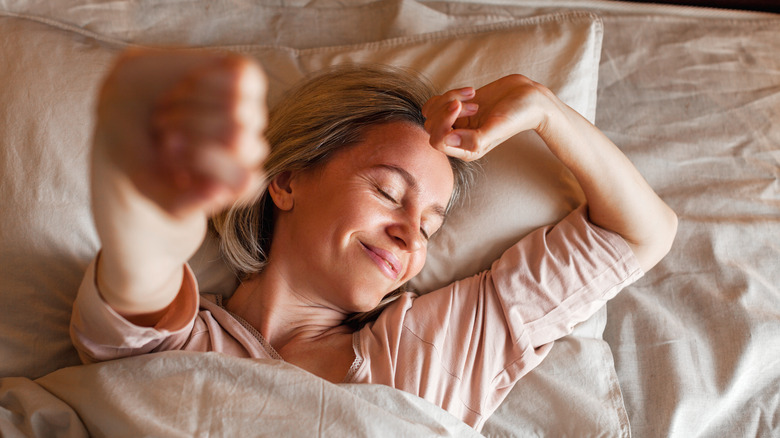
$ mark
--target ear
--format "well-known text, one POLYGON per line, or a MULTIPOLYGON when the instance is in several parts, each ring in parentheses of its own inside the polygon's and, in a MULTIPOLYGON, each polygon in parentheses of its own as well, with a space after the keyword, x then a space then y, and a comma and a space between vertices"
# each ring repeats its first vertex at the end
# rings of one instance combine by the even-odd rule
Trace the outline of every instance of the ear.
POLYGON ((292 209, 294 204, 293 193, 291 182, 293 178, 293 171, 286 171, 281 173, 272 179, 268 187, 268 191, 276 207, 284 211, 288 211, 292 209))

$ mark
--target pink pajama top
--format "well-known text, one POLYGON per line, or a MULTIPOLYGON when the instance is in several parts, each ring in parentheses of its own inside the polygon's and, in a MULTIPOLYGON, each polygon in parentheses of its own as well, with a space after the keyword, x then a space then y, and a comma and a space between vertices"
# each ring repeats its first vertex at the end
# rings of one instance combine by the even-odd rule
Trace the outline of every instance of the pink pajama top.
MULTIPOLYGON (((586 207, 580 207, 555 226, 538 229, 507 250, 487 271, 418 297, 408 292, 385 309, 378 319, 353 334, 353 347, 356 358, 344 381, 348 383, 371 383, 387 385, 416 395, 438 405, 478 430, 506 396, 517 381, 540 363, 550 350, 554 341, 570 333, 574 325, 587 319, 625 286, 640 278, 643 273, 631 250, 622 238, 589 222, 586 207)), ((71 337, 83 361, 92 362, 167 350, 212 351, 248 358, 282 359, 261 334, 239 318, 226 311, 214 296, 200 295, 192 270, 186 269, 182 290, 167 313, 155 327, 147 328, 133 325, 113 311, 100 297, 95 283, 93 262, 85 276, 74 305, 71 324, 71 337)))

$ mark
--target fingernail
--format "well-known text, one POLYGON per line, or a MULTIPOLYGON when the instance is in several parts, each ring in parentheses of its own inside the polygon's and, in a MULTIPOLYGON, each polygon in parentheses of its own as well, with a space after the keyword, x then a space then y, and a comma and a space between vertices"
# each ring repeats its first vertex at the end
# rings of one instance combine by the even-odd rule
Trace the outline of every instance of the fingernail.
POLYGON ((456 134, 448 134, 444 139, 444 143, 448 146, 460 146, 462 141, 462 140, 460 136, 456 134))
POLYGON ((477 111, 479 107, 479 105, 475 103, 465 103, 464 106, 464 110, 466 110, 472 112, 477 111))

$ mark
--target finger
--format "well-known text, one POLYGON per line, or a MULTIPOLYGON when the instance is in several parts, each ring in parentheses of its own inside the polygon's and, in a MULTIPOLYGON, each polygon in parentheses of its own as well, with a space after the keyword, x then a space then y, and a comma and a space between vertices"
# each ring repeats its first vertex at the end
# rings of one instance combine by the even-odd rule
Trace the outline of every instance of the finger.
POLYGON ((265 78, 259 66, 248 59, 235 55, 225 54, 220 56, 214 56, 209 61, 190 69, 160 95, 158 99, 158 105, 164 105, 183 98, 187 100, 197 99, 201 100, 220 99, 224 97, 256 99, 264 99, 266 88, 265 78))
POLYGON ((267 80, 262 70, 256 63, 246 62, 239 66, 238 79, 238 88, 239 104, 236 109, 236 115, 239 119, 249 123, 256 124, 261 129, 265 128, 267 121, 267 109, 265 104, 267 91, 267 80))
POLYGON ((234 190, 239 190, 242 184, 240 179, 235 179, 230 175, 238 175, 232 166, 223 165, 222 155, 231 159, 247 171, 262 172, 262 164, 269 151, 269 147, 261 133, 255 128, 247 129, 222 112, 188 110, 158 116, 155 136, 156 148, 161 160, 166 164, 165 170, 170 172, 173 184, 181 190, 188 189, 199 174, 212 178, 234 190), (222 154, 214 158, 208 156, 214 148, 219 149, 222 154), (205 164, 215 165, 213 176, 205 164), (198 161, 202 155, 207 158, 198 161))
POLYGON ((462 103, 456 99, 448 103, 446 107, 440 108, 432 118, 426 121, 427 125, 426 128, 430 135, 430 142, 435 148, 439 149, 442 145, 443 140, 448 133, 452 131, 452 127, 461 111, 462 103))
POLYGON ((486 145, 482 139, 483 133, 475 129, 462 130, 460 129, 451 131, 444 140, 440 149, 447 155, 452 157, 461 159, 465 161, 472 161, 480 158, 486 154, 490 149, 490 145, 486 145))
POLYGON ((451 90, 441 95, 434 96, 425 103, 422 108, 423 116, 427 118, 432 114, 437 111, 443 106, 445 106, 450 102, 454 100, 465 101, 472 99, 475 95, 476 91, 473 87, 465 87, 462 88, 451 90))
POLYGON ((154 116, 152 122, 153 132, 159 135, 169 132, 179 132, 184 133, 193 138, 207 138, 213 141, 226 143, 232 141, 234 136, 243 129, 239 122, 230 117, 225 111, 212 108, 179 108, 159 113, 154 116))
POLYGON ((230 113, 233 130, 226 138, 228 149, 235 151, 236 155, 247 168, 260 168, 269 151, 263 132, 267 124, 267 108, 265 102, 267 87, 267 81, 260 66, 244 57, 234 57, 222 62, 224 67, 231 72, 227 77, 233 81, 229 84, 234 98, 230 113))
POLYGON ((266 109, 262 99, 264 85, 258 76, 252 78, 245 74, 244 77, 235 79, 245 84, 239 86, 239 90, 224 90, 224 83, 212 82, 210 86, 203 82, 194 87, 191 83, 183 85, 166 97, 153 116, 152 122, 157 138, 164 137, 166 132, 174 132, 183 133, 188 139, 189 144, 216 143, 232 153, 248 167, 260 167, 262 161, 268 153, 268 148, 262 133, 266 123, 266 109), (239 99, 233 100, 237 93, 239 99))
POLYGON ((208 111, 215 113, 222 112, 230 114, 237 103, 238 98, 235 84, 236 78, 234 73, 222 67, 222 62, 214 61, 206 65, 191 70, 158 97, 154 106, 152 115, 184 113, 191 111, 203 112, 208 111))
POLYGON ((452 129, 458 119, 468 118, 477 114, 479 109, 479 104, 467 101, 475 97, 476 92, 473 87, 465 87, 448 91, 442 95, 436 96, 428 101, 423 108, 423 113, 426 118, 425 128, 429 133, 431 137, 430 142, 432 146, 440 150, 444 147, 444 139, 452 129))
POLYGON ((241 164, 240 160, 234 154, 224 148, 218 143, 206 137, 192 135, 192 133, 175 130, 168 130, 163 133, 158 141, 160 145, 157 150, 158 158, 163 176, 168 175, 175 187, 181 190, 189 190, 197 179, 210 179, 234 189, 241 185, 241 175, 250 168, 241 164))
MULTIPOLYGON (((444 145, 448 148, 456 148, 464 151, 470 160, 477 159, 482 157, 494 148, 505 141, 516 133, 513 129, 507 129, 506 124, 499 123, 494 120, 490 120, 478 128, 474 129, 454 129, 443 140, 444 145)), ((459 153, 459 159, 463 153, 459 153)))
POLYGON ((164 129, 178 125, 187 126, 205 132, 212 128, 215 124, 240 126, 244 129, 259 132, 265 127, 265 106, 260 102, 240 100, 233 102, 231 97, 224 96, 210 99, 204 98, 205 92, 199 97, 182 98, 159 107, 152 115, 152 125, 158 129, 164 129), (194 123, 207 122, 213 120, 208 126, 191 125, 194 123))
POLYGON ((440 150, 450 157, 456 158, 460 159, 464 161, 472 161, 480 157, 472 151, 467 150, 457 147, 450 146, 444 145, 440 150))
POLYGON ((202 203, 201 208, 214 213, 236 202, 240 199, 245 199, 253 198, 260 193, 264 179, 264 172, 260 169, 247 167, 235 161, 221 148, 213 147, 204 149, 202 154, 193 162, 193 168, 198 172, 198 176, 193 187, 193 195, 192 199, 202 203))
POLYGON ((155 108, 155 115, 178 114, 186 114, 191 111, 202 116, 210 114, 218 117, 222 111, 224 116, 234 119, 235 123, 250 130, 260 131, 265 128, 267 111, 264 102, 267 83, 259 66, 245 59, 233 56, 224 58, 194 70, 187 75, 170 90, 161 96, 155 108))
POLYGON ((465 101, 474 98, 476 91, 473 87, 463 87, 456 89, 450 90, 443 94, 446 100, 456 100, 465 101))
POLYGON ((185 112, 170 113, 158 116, 155 120, 154 134, 158 148, 183 147, 187 144, 191 147, 204 144, 219 146, 226 152, 249 168, 259 168, 268 153, 269 149, 262 134, 257 126, 247 127, 235 119, 225 116, 224 112, 204 111, 198 112, 190 110, 185 112), (186 138, 186 143, 178 143, 170 144, 170 136, 186 138))
POLYGON ((246 166, 256 169, 262 169, 262 165, 270 150, 263 133, 267 125, 268 112, 265 100, 267 91, 267 79, 258 65, 254 63, 245 63, 240 66, 238 81, 238 91, 239 99, 234 114, 235 118, 243 128, 237 137, 238 143, 235 148, 246 166))
POLYGON ((479 104, 471 102, 465 102, 462 106, 460 114, 458 116, 459 120, 461 118, 469 117, 473 116, 477 114, 479 110, 479 104))
POLYGON ((192 161, 192 170, 201 178, 210 180, 236 193, 240 192, 246 184, 249 177, 250 169, 242 165, 220 148, 216 146, 205 146, 194 157, 192 161))
POLYGON ((166 204, 168 211, 175 214, 181 214, 197 210, 215 212, 227 206, 243 196, 248 195, 248 190, 255 190, 259 187, 262 174, 255 169, 249 169, 237 162, 222 147, 203 145, 197 148, 198 152, 185 162, 180 161, 167 173, 172 183, 173 195, 166 204))

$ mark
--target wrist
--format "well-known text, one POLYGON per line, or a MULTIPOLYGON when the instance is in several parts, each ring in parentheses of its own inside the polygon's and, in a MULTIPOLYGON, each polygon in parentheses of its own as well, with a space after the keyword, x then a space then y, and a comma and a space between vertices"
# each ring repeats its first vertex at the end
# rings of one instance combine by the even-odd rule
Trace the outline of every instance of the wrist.
POLYGON ((144 264, 140 263, 128 263, 104 249, 98 255, 95 271, 95 281, 99 294, 108 305, 123 317, 159 312, 168 307, 180 290, 184 273, 184 263, 168 264, 157 262, 144 264))
POLYGON ((539 100, 541 118, 535 130, 540 137, 546 141, 553 138, 556 132, 560 130, 566 119, 563 111, 558 102, 560 102, 556 96, 547 89, 542 91, 542 96, 539 100))

